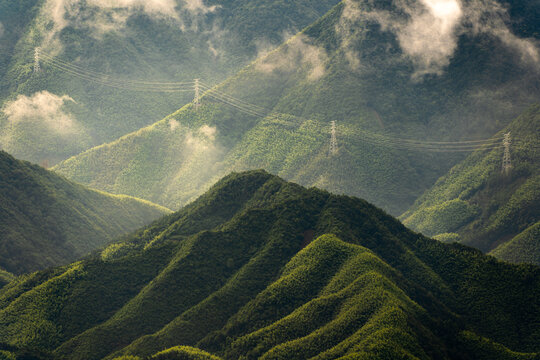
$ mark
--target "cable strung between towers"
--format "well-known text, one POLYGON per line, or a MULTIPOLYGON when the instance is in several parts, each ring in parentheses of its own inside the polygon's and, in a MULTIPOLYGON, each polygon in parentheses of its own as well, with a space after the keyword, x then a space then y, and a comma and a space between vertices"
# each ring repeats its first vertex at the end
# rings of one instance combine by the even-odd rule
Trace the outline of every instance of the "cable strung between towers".
MULTIPOLYGON (((194 92, 193 106, 197 111, 200 107, 202 99, 206 97, 224 104, 251 116, 262 118, 288 116, 303 121, 311 121, 315 124, 315 120, 288 114, 277 113, 266 108, 235 97, 221 90, 217 86, 211 87, 198 79, 182 82, 167 82, 134 80, 117 78, 106 74, 86 69, 77 65, 61 60, 36 48, 34 54, 34 72, 40 71, 40 61, 54 69, 78 78, 105 86, 134 91, 157 92, 194 92)), ((366 130, 359 130, 355 129, 348 132, 367 144, 386 147, 391 149, 424 152, 471 152, 481 150, 491 150, 504 147, 505 151, 503 161, 503 173, 509 173, 511 166, 509 147, 511 142, 509 135, 495 137, 479 140, 451 141, 425 141, 412 139, 398 138, 387 135, 372 133, 366 130)), ((338 151, 337 142, 337 128, 336 121, 332 121, 330 148, 329 155, 336 155, 338 151)), ((328 133, 322 127, 318 131, 328 133)))

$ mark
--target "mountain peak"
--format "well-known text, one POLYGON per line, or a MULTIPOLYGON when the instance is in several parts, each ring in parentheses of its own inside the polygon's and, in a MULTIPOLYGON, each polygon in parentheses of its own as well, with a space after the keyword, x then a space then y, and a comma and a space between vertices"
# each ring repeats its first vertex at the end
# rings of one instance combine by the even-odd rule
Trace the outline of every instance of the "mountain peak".
POLYGON ((34 274, 12 282, 0 290, 0 341, 16 351, 37 347, 50 351, 55 358, 82 359, 145 357, 169 349, 154 357, 177 356, 212 359, 321 357, 332 358, 358 354, 389 354, 393 358, 406 351, 419 358, 433 356, 441 359, 480 358, 490 352, 519 351, 537 351, 538 313, 536 292, 540 283, 540 274, 537 267, 517 267, 502 263, 464 246, 446 245, 411 232, 381 210, 357 198, 336 195, 286 182, 262 170, 229 174, 193 203, 108 247, 100 253, 68 266, 34 274), (45 293, 56 305, 52 307, 41 301, 45 293), (489 293, 488 299, 476 295, 489 293), (516 339, 514 328, 522 335, 516 339), (520 306, 524 301, 534 306, 520 306))

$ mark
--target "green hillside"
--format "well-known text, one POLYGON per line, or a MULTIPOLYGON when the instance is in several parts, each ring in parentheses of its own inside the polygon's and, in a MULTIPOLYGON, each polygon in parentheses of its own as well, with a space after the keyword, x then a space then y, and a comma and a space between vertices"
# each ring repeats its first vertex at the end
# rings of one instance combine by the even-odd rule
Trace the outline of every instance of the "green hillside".
POLYGON ((537 222, 510 240, 500 245, 491 252, 492 255, 504 260, 515 263, 523 262, 536 264, 540 264, 540 222, 537 222))
MULTIPOLYGON (((159 122, 107 144, 90 150, 60 163, 55 170, 71 179, 113 193, 133 195, 176 209, 194 199, 219 178, 232 171, 262 168, 292 181, 365 198, 395 215, 403 213, 428 188, 453 165, 464 158, 465 145, 443 147, 437 142, 448 141, 488 139, 537 99, 540 76, 516 57, 516 53, 492 33, 477 35, 467 33, 459 37, 454 55, 440 74, 428 74, 418 80, 416 63, 403 53, 396 34, 384 29, 367 15, 383 11, 398 18, 404 14, 387 3, 353 0, 340 3, 318 21, 278 48, 203 95, 198 111, 190 104, 159 122), (331 120, 337 120, 337 155, 329 155, 331 120), (431 146, 417 142, 432 141, 431 146)), ((512 5, 511 10, 517 28, 527 30, 522 36, 536 36, 539 22, 533 22, 535 12, 512 5)))
POLYGON ((25 0, 21 1, 1 0, 0 5, 0 23, 4 30, 0 36, 0 108, 0 147, 18 157, 38 163, 47 162, 51 165, 96 145, 107 142, 159 120, 194 99, 193 86, 188 84, 185 92, 169 92, 170 86, 157 86, 154 82, 192 82, 197 77, 213 84, 222 81, 252 60, 258 52, 279 45, 287 33, 295 33, 317 19, 336 4, 339 0, 300 0, 292 2, 264 0, 193 1, 189 2, 172 0, 140 2, 127 1, 111 7, 107 1, 25 0), (33 73, 35 47, 41 47, 41 72, 33 73), (62 118, 61 124, 54 121, 62 118))
POLYGON ((538 235, 538 221, 540 221, 540 111, 540 105, 535 105, 513 121, 508 127, 499 134, 510 132, 513 140, 510 150, 513 168, 507 176, 501 172, 503 148, 476 152, 450 170, 448 174, 440 178, 435 185, 420 198, 401 218, 406 226, 430 236, 438 235, 442 240, 446 238, 479 248, 505 260, 516 262, 531 262, 540 265, 540 239, 538 235))
POLYGON ((505 264, 459 244, 447 245, 411 232, 399 222, 365 201, 288 183, 263 171, 252 171, 227 176, 194 202, 177 212, 76 263, 18 278, 0 290, 0 341, 12 355, 32 351, 63 359, 209 359, 305 359, 367 358, 442 359, 535 359, 539 358, 540 312, 540 269, 534 266, 505 264))
POLYGON ((14 276, 10 273, 2 269, 0 269, 0 288, 14 279, 14 276))
POLYGON ((106 244, 116 238, 148 223, 171 211, 145 201, 126 196, 111 195, 86 188, 56 175, 38 166, 17 160, 4 152, 0 152, 0 284, 9 277, 1 269, 17 274, 33 271, 70 262, 106 244))

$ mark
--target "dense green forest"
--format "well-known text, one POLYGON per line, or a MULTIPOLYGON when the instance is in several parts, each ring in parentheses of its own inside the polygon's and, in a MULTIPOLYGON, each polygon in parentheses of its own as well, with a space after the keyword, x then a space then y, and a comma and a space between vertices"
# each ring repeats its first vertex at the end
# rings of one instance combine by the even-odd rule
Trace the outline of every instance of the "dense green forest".
MULTIPOLYGON (((489 139, 538 98, 540 77, 513 47, 502 41, 492 30, 479 33, 467 32, 457 38, 455 52, 439 72, 420 75, 416 58, 405 54, 398 35, 375 21, 374 14, 384 14, 400 24, 407 16, 389 1, 371 2, 359 0, 342 1, 315 23, 279 47, 203 95, 200 108, 188 105, 160 121, 107 144, 92 149, 60 163, 55 170, 73 180, 113 193, 133 195, 176 209, 194 199, 218 179, 231 171, 261 168, 298 183, 365 198, 395 215, 400 215, 410 207, 418 197, 455 164, 464 158, 464 152, 444 151, 437 146, 418 146, 417 141, 447 141, 489 139), (329 157, 331 120, 337 120, 338 154, 329 157)), ((538 37, 538 3, 509 3, 508 17, 496 24, 517 39, 538 37)))
POLYGON ((538 224, 540 217, 540 105, 534 105, 497 135, 510 133, 512 142, 510 149, 512 168, 508 174, 502 172, 503 147, 487 151, 479 150, 451 169, 449 173, 439 179, 434 186, 421 197, 416 202, 401 218, 406 226, 430 236, 435 236, 444 241, 458 241, 478 248, 502 259, 514 262, 528 262, 540 265, 540 241, 538 224))
POLYGON ((0 0, 0 22, 3 34, 0 38, 0 107, 4 107, 0 114, 0 147, 17 157, 37 163, 47 162, 51 165, 96 145, 107 142, 159 120, 193 99, 194 93, 190 84, 187 92, 155 91, 158 86, 145 86, 146 92, 132 82, 187 82, 199 77, 211 84, 221 81, 251 61, 259 51, 280 45, 285 33, 295 33, 317 19, 339 0, 302 0, 291 2, 264 0, 255 2, 247 0, 198 2, 169 1, 151 2, 145 6, 137 6, 137 2, 127 1, 115 7, 108 6, 106 1, 26 0, 22 1, 0 0), (35 47, 41 47, 41 72, 33 72, 35 47), (113 82, 113 88, 102 85, 113 82), (176 3, 176 7, 166 5, 176 3))
POLYGON ((160 360, 343 359, 540 360, 540 0, 0 0, 0 360, 160 360))
POLYGON ((65 179, 36 165, 15 159, 6 153, 0 151, 0 286, 10 279, 10 275, 4 269, 12 273, 20 274, 70 262, 106 244, 114 239, 145 225, 171 211, 149 202, 122 195, 112 195, 90 189, 65 179))
POLYGON ((406 359, 538 359, 540 331, 540 268, 530 265, 511 265, 460 244, 444 244, 407 230, 400 222, 363 200, 288 183, 262 170, 228 175, 194 202, 177 212, 76 263, 20 277, 0 289, 0 339, 8 359, 30 351, 44 358, 83 359, 205 359, 401 358, 406 359))
POLYGON ((14 276, 10 273, 0 268, 0 288, 14 279, 14 276))

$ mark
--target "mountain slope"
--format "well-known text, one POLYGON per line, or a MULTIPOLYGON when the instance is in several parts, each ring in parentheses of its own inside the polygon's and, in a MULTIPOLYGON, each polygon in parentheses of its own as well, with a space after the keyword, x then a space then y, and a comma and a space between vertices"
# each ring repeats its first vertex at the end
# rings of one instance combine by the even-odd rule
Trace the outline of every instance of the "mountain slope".
POLYGON ((14 277, 11 273, 10 273, 2 269, 0 269, 0 287, 1 287, 8 283, 15 278, 14 277))
POLYGON ((85 1, 50 0, 17 2, 16 9, 9 0, 1 0, 0 9, 9 9, 0 15, 0 24, 7 29, 4 38, 0 32, 0 80, 0 103, 4 109, 0 111, 1 147, 19 158, 39 163, 46 161, 52 165, 87 148, 107 142, 159 120, 194 99, 193 78, 203 78, 211 84, 220 82, 250 62, 258 52, 279 45, 286 33, 295 33, 317 19, 339 0, 278 2, 272 0, 208 1, 187 2, 176 0, 113 3, 95 0, 85 1), (40 72, 33 72, 35 47, 41 47, 40 72), (180 87, 181 92, 171 91, 171 82, 190 82, 180 87), (63 119, 60 125, 50 118, 63 119))
MULTIPOLYGON (((262 168, 292 181, 365 198, 393 214, 401 214, 428 188, 471 148, 470 143, 442 146, 441 141, 451 141, 488 139, 538 98, 539 72, 492 31, 477 33, 463 29, 463 34, 455 39, 457 48, 440 72, 419 75, 418 61, 400 41, 399 33, 383 25, 377 14, 389 17, 398 25, 408 21, 398 3, 348 0, 340 3, 313 25, 212 90, 206 85, 200 108, 188 105, 161 121, 103 146, 92 149, 59 164, 55 170, 72 179, 110 192, 134 195, 175 209, 195 198, 220 177, 232 171, 262 168), (329 154, 332 120, 336 120, 337 154, 329 154)), ((535 11, 526 12, 516 4, 509 4, 512 18, 499 26, 525 45, 530 44, 533 55, 535 39, 520 39, 521 19, 530 20, 528 31, 521 36, 537 36, 538 24, 534 27, 535 11)), ((480 5, 476 0, 462 4, 480 5)), ((487 14, 501 21, 501 15, 487 14)), ((530 7, 537 8, 539 3, 528 3, 530 7)))
POLYGON ((260 171, 228 175, 201 197, 180 211, 77 263, 19 278, 0 290, 0 341, 15 351, 40 350, 56 358, 77 359, 126 358, 138 357, 194 359, 280 358, 439 358, 443 359, 538 358, 538 353, 540 271, 538 267, 506 264, 461 245, 446 245, 409 231, 397 221, 363 200, 335 195, 316 189, 306 189, 260 171))
POLYGON ((540 264, 540 222, 537 222, 508 241, 500 245, 489 253, 494 256, 503 260, 515 263, 525 262, 527 263, 540 264))
POLYGON ((139 227, 169 212, 169 210, 151 203, 126 196, 111 195, 88 189, 58 176, 37 166, 17 160, 6 153, 0 152, 0 257, 0 266, 10 272, 18 274, 70 262, 118 237, 139 227))
MULTIPOLYGON (((476 247, 487 252, 493 250, 493 255, 515 262, 527 261, 539 264, 540 251, 538 233, 534 226, 540 219, 540 155, 539 151, 540 137, 540 105, 535 105, 513 121, 500 135, 509 131, 515 140, 510 148, 513 168, 508 176, 501 172, 503 148, 476 152, 450 170, 448 174, 440 178, 434 186, 421 197, 401 218, 406 225, 429 236, 452 233, 459 234, 452 239, 476 247)), ((441 235, 443 239, 449 235, 441 235)))

